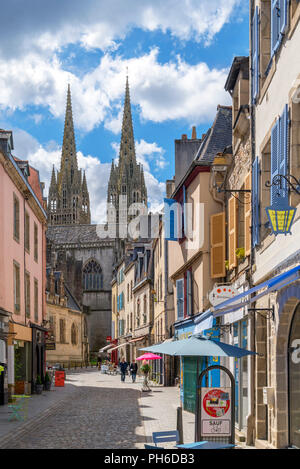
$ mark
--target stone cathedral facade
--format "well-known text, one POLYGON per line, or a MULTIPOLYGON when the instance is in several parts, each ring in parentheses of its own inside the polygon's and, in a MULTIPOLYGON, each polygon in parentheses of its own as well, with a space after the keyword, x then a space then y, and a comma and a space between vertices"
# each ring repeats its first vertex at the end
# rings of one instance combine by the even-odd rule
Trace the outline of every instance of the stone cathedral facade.
MULTIPOLYGON (((91 223, 90 201, 86 176, 78 168, 72 110, 70 85, 68 88, 60 169, 57 173, 53 167, 48 197, 47 261, 47 266, 54 271, 63 271, 66 284, 86 314, 90 351, 95 353, 106 344, 106 337, 111 335, 111 283, 114 269, 124 249, 124 242, 120 243, 118 239, 104 238, 99 238, 97 234, 97 225, 91 223)), ((147 203, 147 194, 142 167, 136 161, 128 78, 126 84, 124 109, 119 162, 118 166, 112 162, 111 171, 108 187, 107 200, 114 203, 117 211, 117 220, 119 220, 119 196, 123 194, 128 195, 128 206, 135 202, 147 203)))

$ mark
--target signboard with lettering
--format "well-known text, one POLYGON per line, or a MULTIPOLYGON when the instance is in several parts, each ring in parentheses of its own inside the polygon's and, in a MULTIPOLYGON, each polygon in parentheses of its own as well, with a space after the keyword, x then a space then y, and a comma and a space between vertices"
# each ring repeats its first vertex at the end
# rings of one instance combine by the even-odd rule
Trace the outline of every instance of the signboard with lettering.
POLYGON ((201 403, 202 407, 201 416, 201 437, 210 436, 230 436, 231 432, 231 388, 205 388, 207 387, 201 389, 201 403))
POLYGON ((46 342, 45 345, 46 350, 56 350, 56 343, 54 342, 46 342))

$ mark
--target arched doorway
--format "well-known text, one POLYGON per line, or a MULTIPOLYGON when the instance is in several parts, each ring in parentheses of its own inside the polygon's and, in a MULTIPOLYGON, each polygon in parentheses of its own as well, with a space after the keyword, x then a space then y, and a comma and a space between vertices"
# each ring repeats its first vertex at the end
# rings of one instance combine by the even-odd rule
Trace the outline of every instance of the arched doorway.
POLYGON ((300 303, 299 303, 294 313, 290 329, 289 342, 288 346, 289 354, 289 431, 289 445, 295 447, 300 448, 300 303))

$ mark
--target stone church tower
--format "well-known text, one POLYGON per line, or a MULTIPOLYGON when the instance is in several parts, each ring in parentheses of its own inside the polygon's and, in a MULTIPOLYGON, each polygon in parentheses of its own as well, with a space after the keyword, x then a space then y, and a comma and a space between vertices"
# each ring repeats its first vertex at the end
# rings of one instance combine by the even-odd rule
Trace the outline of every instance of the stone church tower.
POLYGON ((78 168, 72 111, 70 85, 68 85, 67 99, 62 150, 60 170, 56 175, 53 167, 48 199, 48 224, 50 225, 90 224, 91 220, 90 209, 90 202, 85 173, 83 175, 78 168))
MULTIPOLYGON (((124 104, 122 128, 119 157, 119 162, 116 166, 113 160, 112 162, 108 189, 107 202, 113 204, 116 210, 116 219, 117 225, 120 221, 120 217, 119 196, 127 196, 127 210, 133 203, 142 203, 147 206, 147 191, 144 178, 144 174, 142 165, 137 163, 136 158, 130 99, 129 85, 127 76, 126 81, 125 100, 124 104)), ((133 217, 128 214, 127 219, 128 221, 133 217)))

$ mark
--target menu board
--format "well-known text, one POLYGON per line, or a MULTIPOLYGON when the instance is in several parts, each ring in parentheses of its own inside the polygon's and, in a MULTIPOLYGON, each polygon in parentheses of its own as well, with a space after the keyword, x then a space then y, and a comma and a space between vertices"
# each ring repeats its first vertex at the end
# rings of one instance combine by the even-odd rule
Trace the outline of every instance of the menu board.
POLYGON ((65 379, 65 372, 63 371, 55 371, 55 386, 58 387, 64 387, 65 379))
POLYGON ((231 388, 202 388, 201 397, 201 436, 231 436, 231 388))

